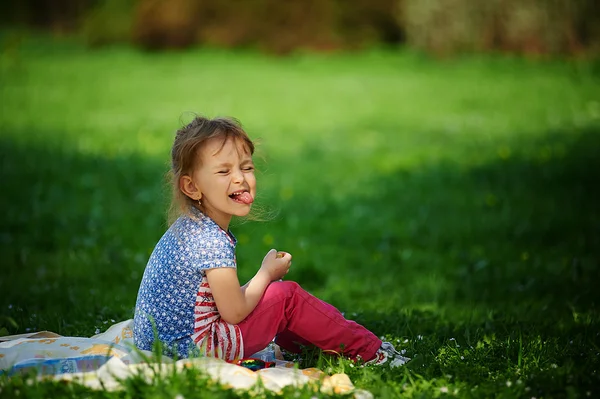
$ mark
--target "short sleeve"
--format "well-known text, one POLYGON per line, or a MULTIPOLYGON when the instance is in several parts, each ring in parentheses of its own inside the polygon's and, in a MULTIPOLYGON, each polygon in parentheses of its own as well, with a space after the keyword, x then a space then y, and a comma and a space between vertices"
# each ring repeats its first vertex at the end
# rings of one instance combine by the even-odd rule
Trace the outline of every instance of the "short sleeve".
POLYGON ((209 269, 227 267, 236 268, 235 247, 235 241, 223 230, 205 215, 204 218, 197 222, 188 220, 188 223, 192 224, 191 228, 187 232, 187 240, 184 240, 186 246, 185 251, 188 265, 194 270, 203 271, 209 269))
POLYGON ((193 264, 194 268, 201 270, 223 267, 236 267, 235 248, 223 232, 219 232, 221 237, 216 235, 210 238, 198 241, 198 247, 195 252, 198 253, 197 260, 193 264))

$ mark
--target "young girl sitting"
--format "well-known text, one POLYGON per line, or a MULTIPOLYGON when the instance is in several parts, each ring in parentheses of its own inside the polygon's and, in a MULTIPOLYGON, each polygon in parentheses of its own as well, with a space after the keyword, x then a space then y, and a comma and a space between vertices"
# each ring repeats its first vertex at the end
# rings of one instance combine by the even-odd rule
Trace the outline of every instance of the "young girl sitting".
POLYGON ((198 354, 234 361, 262 350, 273 340, 286 351, 299 353, 302 346, 313 345, 325 351, 342 354, 353 359, 361 359, 370 364, 389 364, 394 367, 404 364, 408 359, 401 356, 390 343, 383 342, 363 326, 346 319, 335 307, 316 298, 291 281, 281 281, 292 265, 292 255, 271 249, 266 255, 256 275, 242 287, 239 283, 235 253, 236 239, 228 229, 232 216, 245 216, 249 213, 256 194, 253 159, 254 145, 237 120, 225 118, 209 119, 198 117, 177 132, 172 149, 173 209, 178 210, 179 216, 158 242, 147 264, 138 294, 134 319, 134 343, 140 349, 151 350, 156 335, 168 354, 183 357, 198 354))

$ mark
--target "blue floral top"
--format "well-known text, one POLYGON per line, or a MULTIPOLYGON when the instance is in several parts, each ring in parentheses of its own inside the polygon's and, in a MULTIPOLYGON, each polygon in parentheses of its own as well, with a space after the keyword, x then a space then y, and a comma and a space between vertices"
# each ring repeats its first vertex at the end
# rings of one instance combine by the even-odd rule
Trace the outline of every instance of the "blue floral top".
POLYGON ((165 233, 157 244, 147 264, 138 294, 134 318, 134 342, 137 347, 144 350, 152 350, 155 328, 159 340, 164 344, 165 353, 187 358, 191 350, 210 356, 232 360, 243 357, 243 344, 239 326, 226 323, 220 317, 205 275, 205 270, 213 268, 226 267, 236 268, 235 248, 236 240, 232 233, 224 231, 211 219, 193 207, 190 215, 181 216, 165 233))

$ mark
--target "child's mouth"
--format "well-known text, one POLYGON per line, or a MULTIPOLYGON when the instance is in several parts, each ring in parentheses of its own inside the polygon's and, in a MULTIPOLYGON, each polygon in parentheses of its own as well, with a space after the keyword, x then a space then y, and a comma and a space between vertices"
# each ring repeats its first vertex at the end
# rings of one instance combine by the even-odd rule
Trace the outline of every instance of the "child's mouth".
POLYGON ((230 198, 234 201, 238 203, 245 204, 249 204, 253 203, 254 200, 252 196, 248 191, 244 190, 239 190, 229 195, 230 198))

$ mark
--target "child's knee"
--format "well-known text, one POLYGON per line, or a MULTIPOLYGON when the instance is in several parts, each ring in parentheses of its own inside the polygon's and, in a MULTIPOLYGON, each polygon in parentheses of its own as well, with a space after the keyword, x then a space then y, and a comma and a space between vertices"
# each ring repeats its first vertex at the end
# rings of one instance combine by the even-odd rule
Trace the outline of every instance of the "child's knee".
POLYGON ((299 287, 298 283, 291 281, 275 281, 270 284, 267 288, 264 295, 267 296, 291 296, 299 287))

